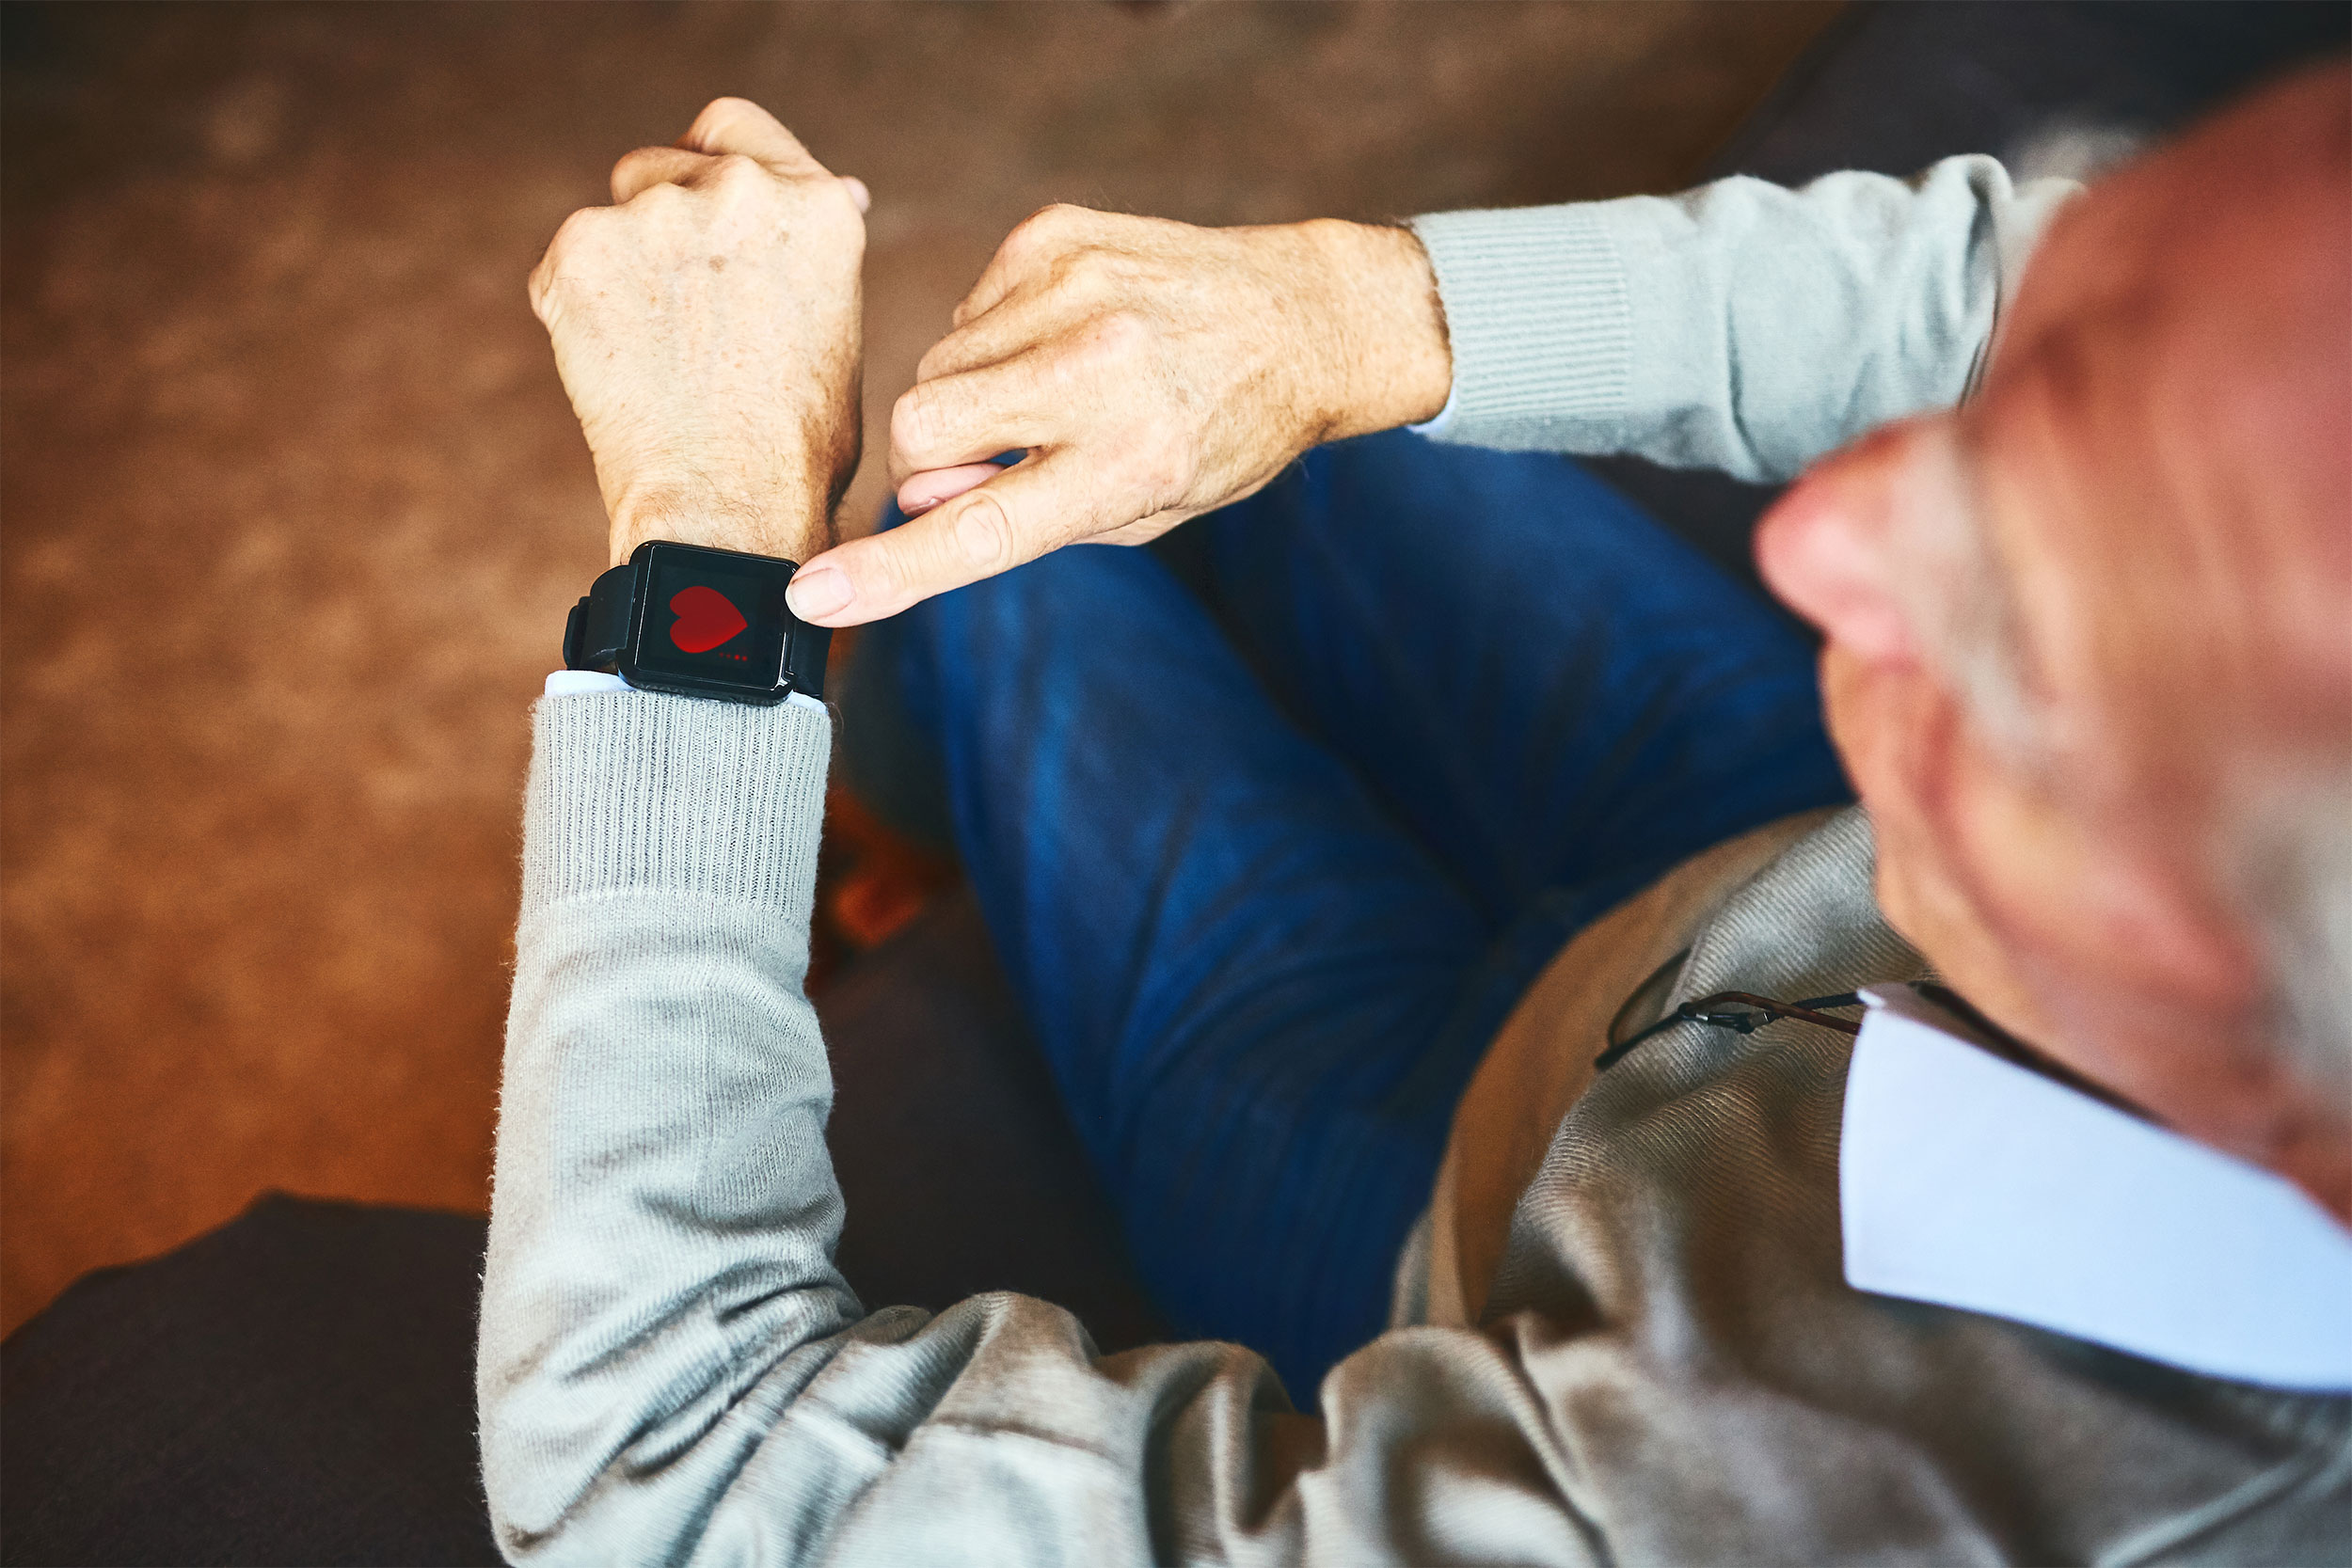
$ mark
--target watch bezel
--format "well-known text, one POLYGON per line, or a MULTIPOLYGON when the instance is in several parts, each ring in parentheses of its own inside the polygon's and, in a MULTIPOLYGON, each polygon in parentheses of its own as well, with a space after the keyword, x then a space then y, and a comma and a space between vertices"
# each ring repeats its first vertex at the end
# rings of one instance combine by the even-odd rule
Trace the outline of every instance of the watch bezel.
POLYGON ((778 644, 778 665, 772 684, 764 684, 644 667, 639 660, 650 608, 649 588, 659 562, 665 556, 726 562, 726 568, 739 575, 750 569, 765 575, 780 570, 786 583, 798 569, 797 563, 781 558, 666 541, 647 541, 637 546, 628 560, 631 570, 628 628, 618 660, 620 677, 633 688, 692 696, 715 697, 768 706, 785 702, 795 690, 791 671, 795 639, 804 634, 803 625, 787 612, 784 635, 778 644))

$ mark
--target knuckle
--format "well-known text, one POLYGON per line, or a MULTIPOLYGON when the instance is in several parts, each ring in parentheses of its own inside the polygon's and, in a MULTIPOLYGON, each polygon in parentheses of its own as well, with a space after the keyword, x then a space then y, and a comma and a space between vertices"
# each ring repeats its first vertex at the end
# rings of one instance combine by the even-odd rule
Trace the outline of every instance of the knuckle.
POLYGON ((693 146, 707 146, 735 121, 748 105, 745 100, 732 96, 720 96, 709 101, 697 115, 689 129, 687 139, 693 146))
POLYGON ((1033 263, 1047 247, 1034 228, 1033 218, 1016 226, 999 245, 995 259, 998 269, 1009 275, 1016 275, 1033 263))
POLYGON ((983 487, 960 510, 954 523, 955 546, 964 563, 989 573, 1001 572, 1017 563, 1019 557, 1015 525, 998 497, 983 487))
POLYGON ((901 395, 894 404, 890 423, 891 439, 895 449, 918 457, 929 451, 938 424, 938 394, 928 385, 918 385, 901 395))
POLYGON ((857 596, 862 600, 884 604, 895 603, 906 595, 910 578, 902 559, 908 541, 897 534, 879 534, 843 548, 844 564, 856 585, 857 596))
POLYGON ((952 333, 929 348, 918 362, 915 377, 918 386, 937 379, 958 364, 964 346, 958 334, 952 333))
POLYGON ((1015 227, 1007 239, 1005 248, 1018 257, 1033 257, 1055 248, 1072 234, 1084 209, 1066 203, 1054 203, 1036 211, 1015 227))
POLYGON ((1114 261, 1107 253, 1092 245, 1067 251, 1056 261, 1054 271, 1057 285, 1066 291, 1099 298, 1108 293, 1114 279, 1114 261))
POLYGON ((686 196, 699 193, 703 200, 716 203, 714 211, 738 212, 765 200, 775 190, 775 182, 767 169, 755 159, 738 152, 714 155, 689 182, 677 187, 686 196))
POLYGON ((739 191, 765 183, 768 178, 766 167, 750 156, 740 152, 725 152, 713 158, 710 173, 711 181, 722 190, 739 191))
POLYGON ((1125 368, 1145 355, 1151 341, 1151 328, 1135 311, 1115 309, 1104 311, 1089 321, 1077 336, 1073 345, 1076 367, 1082 371, 1100 372, 1125 368))
POLYGON ((581 248, 592 243, 592 238, 603 226, 608 209, 592 207, 578 210, 569 214, 559 227, 550 244, 549 253, 559 255, 581 248))
POLYGON ((648 146, 632 149, 617 160, 613 167, 613 174, 616 179, 626 173, 642 168, 649 163, 665 161, 674 150, 648 146))
POLYGON ((1034 211, 1016 227, 1014 232, 1033 242, 1049 240, 1068 225, 1072 209, 1066 203, 1052 203, 1034 211))
POLYGON ((534 291, 545 293, 565 271, 578 265, 583 257, 591 256, 601 246, 608 209, 587 208, 574 212, 558 227, 534 275, 534 291))
POLYGON ((1099 342, 1106 351, 1122 356, 1139 353, 1152 341, 1152 327, 1139 311, 1124 309, 1114 309, 1104 313, 1097 324, 1096 332, 1099 342))

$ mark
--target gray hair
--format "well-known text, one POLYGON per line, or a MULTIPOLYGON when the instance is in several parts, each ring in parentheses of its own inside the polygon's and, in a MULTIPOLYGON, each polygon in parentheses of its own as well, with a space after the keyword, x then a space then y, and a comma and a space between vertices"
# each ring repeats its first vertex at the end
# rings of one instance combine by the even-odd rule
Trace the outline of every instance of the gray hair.
POLYGON ((2305 768, 2289 776, 2254 781, 2238 792, 2241 813, 2218 836, 2219 872, 2262 940, 2268 964, 2277 1037, 2308 1081, 2341 1100, 2352 1100, 2352 759, 2330 768, 2305 768))
MULTIPOLYGON (((2339 750, 2324 760, 2270 753, 2245 760, 2224 789, 2219 819, 2208 827, 2208 869, 2252 932, 2265 963, 2274 1039, 2306 1083, 2352 1103, 2352 755, 2339 750)), ((2009 581, 1993 558, 1967 456, 1948 432, 1937 436, 1942 483, 1918 487, 1895 524, 1910 568, 1902 578, 1906 618, 1931 663, 1981 734, 2025 767, 2049 766, 2059 750, 2055 719, 2026 675, 2020 618, 2009 581)))

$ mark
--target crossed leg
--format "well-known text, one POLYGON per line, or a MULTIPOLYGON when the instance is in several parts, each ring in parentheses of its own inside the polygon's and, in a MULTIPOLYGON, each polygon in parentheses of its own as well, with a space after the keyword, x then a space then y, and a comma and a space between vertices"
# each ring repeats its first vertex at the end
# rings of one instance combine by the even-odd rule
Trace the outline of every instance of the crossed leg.
POLYGON ((1507 1010, 1568 934, 1683 857, 1764 820, 1842 798, 1844 786, 1820 729, 1809 650, 1778 618, 1612 492, 1560 458, 1447 449, 1394 434, 1320 450, 1267 491, 1207 518, 1212 585, 1205 604, 1144 550, 1076 547, 914 609, 886 640, 908 714, 944 760, 957 845, 1073 1118, 1120 1211, 1137 1268, 1179 1329, 1251 1343, 1303 1394, 1331 1362, 1378 1331, 1397 1246, 1426 1199, 1455 1101, 1507 1010))

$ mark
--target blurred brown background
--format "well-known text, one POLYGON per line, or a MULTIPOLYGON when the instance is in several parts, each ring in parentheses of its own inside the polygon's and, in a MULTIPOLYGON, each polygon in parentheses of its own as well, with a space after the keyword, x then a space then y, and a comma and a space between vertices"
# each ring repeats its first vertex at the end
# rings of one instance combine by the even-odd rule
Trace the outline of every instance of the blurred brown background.
MULTIPOLYGON (((1801 4, 224 7, 7 7, 0 180, 0 859, 4 1159, 0 1316, 12 1328, 85 1270, 154 1253, 230 1217, 263 1188, 476 1210, 484 1207, 513 911, 526 708, 551 662, 564 611, 603 560, 597 493, 521 281, 565 212, 604 198, 604 171, 628 147, 673 138, 709 96, 739 92, 773 107, 825 162, 871 184, 867 412, 872 431, 1006 229, 1057 198, 1221 224, 1541 201, 1672 187, 1689 175, 1837 8, 1801 4)), ((869 517, 882 491, 872 436, 848 516, 869 517)))

